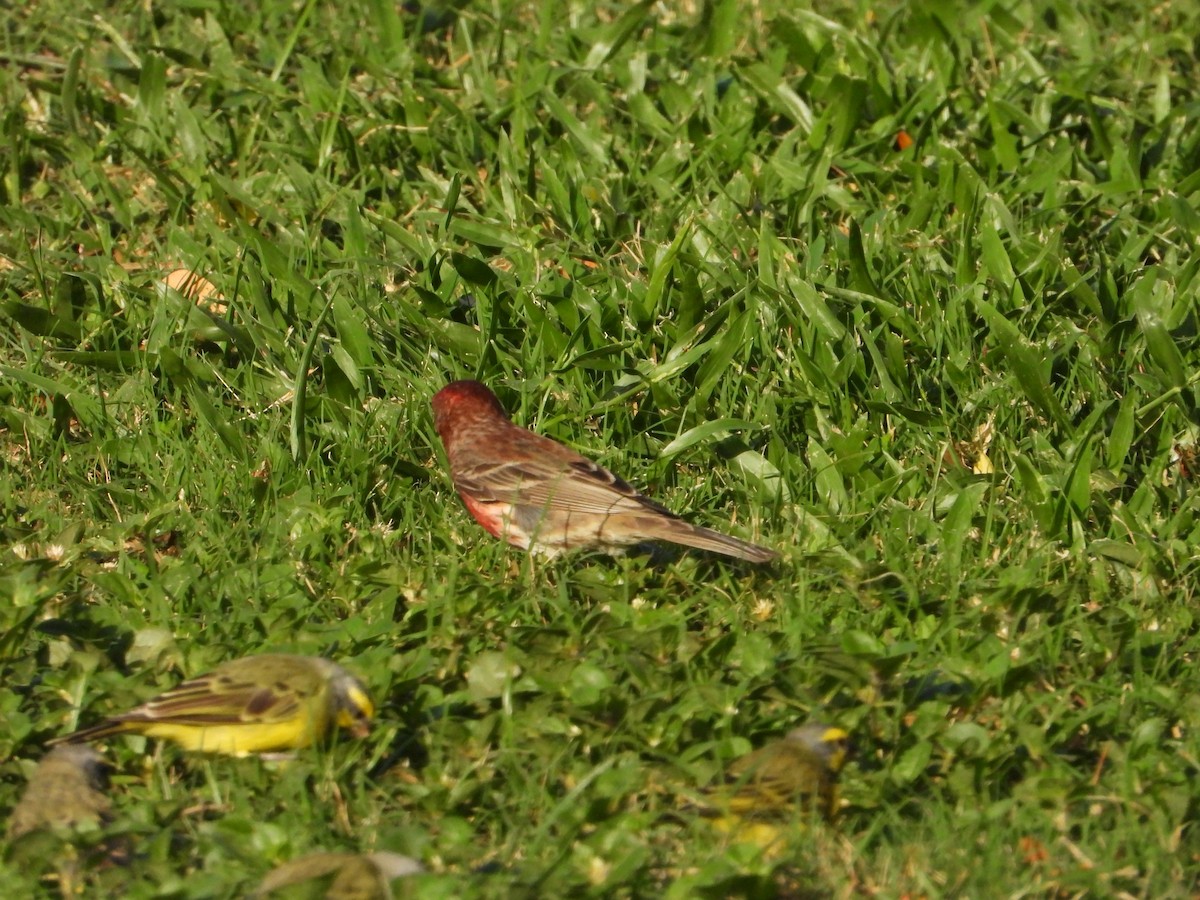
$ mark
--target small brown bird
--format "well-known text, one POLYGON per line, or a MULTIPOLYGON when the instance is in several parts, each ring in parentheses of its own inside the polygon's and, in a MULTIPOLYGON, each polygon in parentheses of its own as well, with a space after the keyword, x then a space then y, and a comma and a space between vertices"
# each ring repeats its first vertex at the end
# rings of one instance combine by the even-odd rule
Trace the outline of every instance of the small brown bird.
POLYGON ((664 541, 735 557, 755 563, 767 563, 779 557, 773 550, 703 527, 692 525, 643 495, 613 473, 559 443, 513 424, 494 394, 480 382, 467 380, 453 382, 439 391, 432 400, 436 428, 446 450, 455 487, 470 513, 488 532, 517 547, 550 556, 582 548, 614 551, 648 541, 664 541))
POLYGON ((105 792, 107 785, 107 768, 101 755, 89 746, 62 746, 50 750, 38 764, 19 802, 10 815, 7 827, 7 838, 12 842, 33 831, 72 828, 82 825, 98 824, 108 817, 112 804, 105 792))
POLYGON ((311 881, 327 880, 327 886, 322 896, 327 900, 389 900, 393 895, 389 884, 394 879, 423 872, 423 865, 409 857, 384 851, 367 854, 320 852, 307 855, 280 865, 265 877, 254 896, 265 896, 278 890, 311 881))
POLYGON ((334 662, 323 658, 289 654, 262 654, 228 661, 207 674, 186 681, 134 709, 50 742, 76 743, 124 733, 135 733, 176 742, 186 750, 239 756, 285 752, 309 746, 339 727, 360 738, 367 736, 375 709, 362 683, 334 662))

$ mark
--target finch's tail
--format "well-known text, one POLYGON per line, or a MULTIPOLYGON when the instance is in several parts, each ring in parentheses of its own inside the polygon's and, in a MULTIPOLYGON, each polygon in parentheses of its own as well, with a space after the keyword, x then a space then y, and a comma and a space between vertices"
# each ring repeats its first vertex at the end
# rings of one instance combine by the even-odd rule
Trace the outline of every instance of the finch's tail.
POLYGON ((706 528, 689 524, 681 520, 667 520, 670 524, 656 537, 678 544, 734 557, 758 564, 769 563, 779 558, 779 552, 706 528))

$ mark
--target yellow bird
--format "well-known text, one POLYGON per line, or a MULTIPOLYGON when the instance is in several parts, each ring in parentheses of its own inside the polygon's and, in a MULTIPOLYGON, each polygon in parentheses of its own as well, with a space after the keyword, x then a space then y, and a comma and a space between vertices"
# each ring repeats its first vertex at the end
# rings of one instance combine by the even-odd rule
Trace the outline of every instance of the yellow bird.
POLYGON ((813 809, 829 821, 837 812, 837 778, 849 755, 849 735, 840 728, 819 723, 810 723, 790 731, 787 735, 741 757, 730 766, 724 783, 710 790, 712 815, 732 817, 743 820, 789 818, 798 809, 813 809))
POLYGON ((327 900, 389 900, 392 896, 390 882, 397 878, 422 872, 424 866, 409 857, 389 852, 382 851, 368 854, 325 852, 313 853, 281 865, 266 876, 255 892, 255 896, 264 896, 283 888, 320 879, 328 879, 327 887, 322 896, 327 900))
POLYGON ((42 758, 31 777, 24 793, 10 816, 7 827, 8 840, 14 841, 31 832, 100 823, 108 817, 112 804, 105 792, 107 785, 107 768, 101 755, 89 746, 64 746, 53 749, 42 758))
POLYGON ((136 708, 51 742, 76 743, 124 733, 135 733, 176 742, 186 750, 240 756, 283 752, 306 747, 325 738, 337 727, 359 738, 367 736, 375 709, 363 684, 340 666, 325 658, 286 654, 263 654, 230 661, 207 674, 188 680, 136 708))

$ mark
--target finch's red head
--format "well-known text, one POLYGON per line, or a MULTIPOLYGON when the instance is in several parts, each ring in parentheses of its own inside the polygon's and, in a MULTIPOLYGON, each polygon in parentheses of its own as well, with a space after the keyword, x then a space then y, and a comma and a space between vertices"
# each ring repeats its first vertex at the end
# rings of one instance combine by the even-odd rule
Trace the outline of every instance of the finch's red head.
POLYGON ((435 427, 442 440, 446 442, 449 435, 459 422, 482 418, 489 419, 497 417, 505 421, 509 420, 508 415, 493 392, 480 382, 472 380, 460 380, 449 384, 436 393, 432 399, 435 427))

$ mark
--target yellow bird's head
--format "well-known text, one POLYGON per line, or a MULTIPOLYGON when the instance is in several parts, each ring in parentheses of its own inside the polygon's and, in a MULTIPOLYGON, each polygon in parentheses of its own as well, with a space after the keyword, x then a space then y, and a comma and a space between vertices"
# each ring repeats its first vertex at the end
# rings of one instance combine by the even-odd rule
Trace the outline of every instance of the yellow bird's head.
POLYGON ((850 754, 851 747, 848 733, 839 727, 814 722, 798 727, 787 734, 785 739, 800 745, 815 755, 829 771, 836 774, 843 768, 850 754))
POLYGON ((330 682, 331 699, 335 713, 335 724, 350 733, 355 738, 365 738, 369 733, 372 720, 375 714, 375 707, 364 685, 358 679, 339 667, 330 682))

